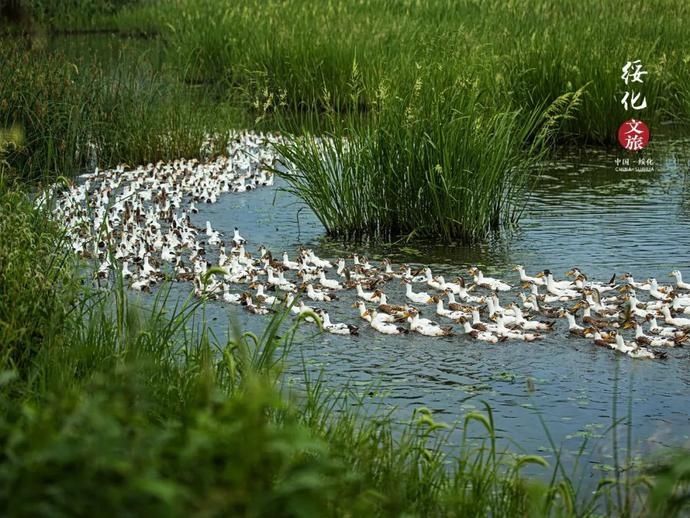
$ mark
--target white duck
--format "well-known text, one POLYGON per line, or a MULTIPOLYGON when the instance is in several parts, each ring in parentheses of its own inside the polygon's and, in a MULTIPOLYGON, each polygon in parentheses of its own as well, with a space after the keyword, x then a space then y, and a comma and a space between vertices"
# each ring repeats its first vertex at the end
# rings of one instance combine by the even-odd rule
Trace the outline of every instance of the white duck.
POLYGON ((151 287, 155 285, 155 280, 143 278, 133 282, 130 287, 135 290, 145 292, 151 292, 151 287))
POLYGON ((435 279, 437 279, 441 291, 445 291, 449 290, 455 294, 459 294, 461 288, 460 284, 445 281, 444 276, 439 276, 435 279))
POLYGON ((620 334, 616 334, 615 339, 614 349, 636 359, 646 359, 665 358, 667 354, 662 352, 658 353, 655 353, 645 348, 626 344, 623 338, 620 334))
POLYGON ((465 319, 461 319, 460 322, 463 327, 463 331, 468 335, 475 339, 492 343, 496 343, 500 340, 497 336, 488 331, 480 331, 473 328, 469 321, 465 319))
POLYGON ((615 333, 615 342, 613 345, 614 349, 625 354, 632 352, 632 351, 638 347, 626 344, 624 340, 622 335, 615 333))
POLYGON ((482 271, 475 267, 469 268, 469 273, 473 275, 474 283, 479 286, 485 287, 495 291, 508 291, 512 288, 508 284, 504 282, 494 278, 484 276, 482 271))
POLYGON ((649 332, 658 336, 671 337, 677 338, 686 336, 686 333, 673 327, 663 327, 658 325, 656 318, 653 314, 648 314, 646 319, 649 323, 649 332))
POLYGON ((497 328, 497 334, 500 336, 506 337, 510 339, 516 339, 530 342, 543 338, 543 336, 537 333, 527 333, 509 329, 505 325, 504 320, 502 315, 497 314, 496 318, 497 328))
POLYGON ((580 325, 576 322, 574 314, 567 310, 561 310, 561 314, 565 316, 568 322, 568 329, 569 333, 575 335, 585 337, 589 337, 594 336, 589 330, 580 325))
POLYGON ((572 300, 572 297, 557 295, 545 294, 543 295, 539 293, 539 288, 536 284, 532 284, 530 289, 531 299, 536 300, 540 299, 544 302, 548 304, 561 301, 567 301, 572 300))
POLYGON ((251 296, 246 296, 244 299, 244 308, 251 313, 259 315, 265 315, 269 313, 269 309, 259 306, 257 306, 254 304, 251 296))
MULTIPOLYGON (((299 315, 307 313, 316 313, 316 309, 309 306, 307 306, 301 299, 298 303, 297 308, 297 314, 299 315)), ((307 316, 303 319, 309 322, 310 322, 314 323, 315 321, 312 316, 307 316)))
POLYGON ((553 328, 553 322, 545 322, 530 320, 526 319, 520 308, 517 304, 514 303, 510 306, 513 308, 515 315, 515 323, 520 326, 524 330, 542 330, 547 331, 553 328))
POLYGON ((369 292, 364 291, 360 282, 356 282, 356 292, 358 297, 367 301, 374 302, 379 302, 380 298, 379 294, 375 291, 369 292))
POLYGON ((406 297, 410 300, 416 303, 423 304, 427 304, 433 302, 430 295, 425 292, 413 292, 411 282, 408 278, 403 281, 406 285, 406 297))
POLYGON ((337 297, 326 292, 320 291, 315 290, 315 289, 311 283, 309 283, 306 288, 307 290, 307 297, 310 299, 315 301, 328 302, 336 299, 337 297))
POLYGON ((419 318, 418 312, 414 310, 410 312, 410 318, 408 319, 410 323, 410 330, 414 331, 426 336, 448 336, 452 334, 452 327, 448 326, 441 326, 436 322, 426 319, 419 318))
POLYGON ((234 235, 232 240, 233 244, 237 247, 241 245, 246 244, 246 239, 243 238, 240 234, 238 227, 234 227, 234 235))
POLYGON ((548 285, 548 281, 549 275, 552 280, 552 284, 556 289, 563 290, 573 289, 575 287, 574 283, 568 280, 558 281, 554 280, 552 272, 548 269, 547 269, 537 274, 537 277, 542 277, 546 279, 546 285, 548 285))
POLYGON ((407 334, 408 330, 405 328, 388 322, 386 317, 390 317, 390 315, 379 313, 372 309, 370 310, 371 316, 371 327, 380 333, 392 335, 403 334, 407 334))
MULTIPOLYGON (((359 313, 360 317, 367 321, 371 323, 372 321, 372 311, 368 310, 365 305, 363 301, 359 300, 352 306, 358 308, 359 313)), ((392 315, 384 313, 376 313, 378 320, 388 323, 394 322, 397 319, 392 315)))
POLYGON ((404 265, 403 268, 404 269, 402 277, 403 279, 408 280, 415 283, 422 282, 426 281, 426 275, 418 275, 413 273, 409 265, 404 265))
POLYGON ((300 268, 300 263, 293 261, 290 260, 287 251, 284 251, 283 254, 282 264, 286 269, 291 270, 299 270, 300 268))
POLYGON ((231 303, 236 304, 240 303, 241 299, 241 294, 230 293, 229 289, 229 285, 224 283, 223 288, 222 300, 227 303, 231 303))
POLYGON ((464 280, 459 276, 458 281, 459 291, 458 289, 457 293, 451 288, 445 290, 448 296, 450 303, 457 303, 453 295, 458 295, 459 299, 464 302, 484 303, 483 297, 470 295, 469 290, 465 286, 464 280))
POLYGON ((681 297, 678 293, 674 291, 671 294, 672 299, 671 306, 674 310, 683 312, 688 313, 687 309, 690 307, 690 296, 681 297))
POLYGON ((444 308, 444 304, 442 298, 438 296, 434 296, 433 299, 436 303, 436 313, 441 316, 454 320, 457 320, 462 317, 467 316, 465 312, 459 311, 455 311, 448 309, 444 308))
POLYGON ((424 270, 425 280, 428 286, 438 290, 442 290, 442 284, 439 279, 433 277, 431 269, 429 267, 425 267, 424 270))
POLYGON ((621 278, 626 281, 628 285, 629 285, 636 289, 644 291, 649 291, 651 287, 651 283, 649 281, 640 283, 635 281, 631 273, 624 273, 621 278))
POLYGON ((327 279, 324 270, 319 270, 319 283, 323 286, 330 289, 338 290, 344 288, 337 280, 331 279, 327 279))
POLYGON ((553 277, 552 273, 548 269, 543 272, 546 282, 546 288, 549 293, 559 297, 575 298, 580 296, 579 292, 570 288, 573 284, 569 281, 564 281, 556 282, 553 277))
POLYGON ((680 271, 678 270, 673 270, 670 275, 675 277, 676 279, 676 284, 678 289, 685 290, 690 290, 690 283, 683 282, 682 275, 680 271))
POLYGON ((541 285, 546 285, 546 280, 542 277, 534 277, 526 275, 525 268, 521 265, 515 265, 514 270, 518 271, 520 278, 521 282, 527 282, 532 284, 541 285))
POLYGON ((343 335, 358 335, 358 327, 350 324, 340 323, 332 323, 328 312, 324 310, 319 313, 322 319, 322 325, 323 329, 330 333, 334 334, 343 335))
POLYGON ((220 232, 213 230, 211 226, 210 221, 206 221, 206 234, 208 238, 207 240, 208 244, 213 245, 217 245, 221 243, 221 239, 220 232))
POLYGON ((258 282, 250 284, 249 288, 256 288, 256 293, 254 298, 263 304, 269 305, 273 305, 277 300, 275 296, 265 294, 265 285, 258 282))
POLYGON ((652 278, 650 282, 650 291, 649 289, 650 296, 662 301, 667 301, 669 297, 667 293, 659 286, 656 279, 652 278))
POLYGON ((642 327, 636 322, 634 320, 632 324, 635 330, 635 340, 638 345, 642 345, 656 347, 675 347, 677 344, 675 340, 668 337, 655 336, 651 337, 644 334, 642 327))
POLYGON ((471 322, 472 327, 478 330, 483 331, 488 331, 495 332, 499 329, 497 324, 492 324, 486 323, 481 321, 481 318, 478 310, 473 308, 472 313, 472 324, 471 322))
POLYGON ((690 328, 690 318, 675 318, 671 315, 670 310, 668 306, 664 306, 661 308, 661 312, 664 317, 666 323, 673 326, 683 328, 690 328))
POLYGON ((326 269, 333 268, 333 265, 329 261, 320 259, 318 256, 316 256, 312 250, 307 250, 304 255, 311 263, 319 268, 326 269))

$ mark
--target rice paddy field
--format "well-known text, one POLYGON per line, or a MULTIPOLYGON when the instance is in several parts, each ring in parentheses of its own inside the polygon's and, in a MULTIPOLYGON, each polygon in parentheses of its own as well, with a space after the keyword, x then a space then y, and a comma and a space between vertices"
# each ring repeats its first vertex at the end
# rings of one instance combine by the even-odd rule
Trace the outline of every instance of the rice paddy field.
POLYGON ((690 53, 687 35, 690 5, 680 0, 641 2, 383 0, 309 1, 134 0, 0 1, 0 505, 7 516, 179 515, 310 516, 687 516, 689 512, 690 363, 690 53), (651 135, 643 150, 629 151, 619 140, 619 126, 628 119, 644 120, 651 135))

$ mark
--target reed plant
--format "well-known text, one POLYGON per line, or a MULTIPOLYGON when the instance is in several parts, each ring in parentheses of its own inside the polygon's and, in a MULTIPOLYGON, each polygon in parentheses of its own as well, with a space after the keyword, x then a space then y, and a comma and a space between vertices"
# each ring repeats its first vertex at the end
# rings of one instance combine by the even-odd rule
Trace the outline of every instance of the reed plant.
POLYGON ((128 61, 116 68, 89 55, 75 58, 58 51, 26 50, 21 39, 0 41, 0 61, 4 70, 14 70, 11 74, 0 74, 0 128, 19 127, 24 133, 23 145, 11 148, 5 157, 11 169, 25 179, 39 179, 47 174, 52 178, 61 175, 70 177, 84 170, 109 167, 123 162, 136 163, 154 162, 163 159, 198 156, 208 133, 233 126, 236 115, 221 104, 203 102, 176 79, 165 78, 143 58, 127 62, 136 54, 125 46, 120 49, 118 61, 128 61))
POLYGON ((369 111, 381 80, 391 78, 393 92, 403 91, 416 78, 418 65, 447 68, 451 82, 440 80, 437 89, 453 86, 453 78, 469 69, 477 87, 490 92, 500 111, 516 105, 529 109, 551 104, 563 94, 585 88, 581 109, 563 129, 560 139, 606 145, 616 142, 616 130, 622 121, 635 115, 657 126, 663 121, 688 123, 688 56, 684 46, 686 26, 690 16, 687 4, 679 0, 665 0, 653 4, 634 2, 623 10, 615 0, 583 4, 574 0, 559 2, 526 2, 424 0, 420 2, 392 2, 385 0, 316 3, 298 0, 260 2, 249 0, 228 4, 212 0, 180 1, 173 6, 146 2, 124 8, 111 18, 127 26, 137 27, 137 12, 144 28, 154 24, 172 49, 168 57, 173 66, 198 82, 219 85, 240 93, 246 107, 261 112, 266 102, 280 98, 295 111, 312 110, 369 111), (647 72, 643 84, 626 85, 620 78, 624 64, 639 59, 647 72), (646 110, 624 110, 621 101, 626 89, 637 89, 647 100, 646 110), (350 94, 350 72, 356 60, 363 87, 354 99, 350 94))
POLYGON ((310 206, 330 235, 348 238, 437 237, 446 240, 474 241, 517 222, 524 205, 526 191, 537 176, 537 166, 559 126, 571 117, 579 102, 580 91, 564 96, 547 109, 498 111, 486 107, 483 97, 471 86, 459 80, 454 87, 439 90, 419 77, 406 96, 387 96, 383 87, 366 122, 359 124, 348 118, 343 123, 337 114, 332 117, 333 125, 322 135, 306 134, 277 145, 285 164, 275 170, 288 182, 291 190, 310 206))

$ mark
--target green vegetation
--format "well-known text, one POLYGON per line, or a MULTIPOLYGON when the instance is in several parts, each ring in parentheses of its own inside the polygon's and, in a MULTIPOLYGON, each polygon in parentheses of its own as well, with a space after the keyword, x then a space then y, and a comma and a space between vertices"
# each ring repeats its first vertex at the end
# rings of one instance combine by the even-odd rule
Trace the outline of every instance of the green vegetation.
POLYGON ((333 123, 334 129, 324 137, 307 134, 277 147, 290 166, 276 170, 291 186, 292 190, 309 204, 330 234, 348 238, 375 237, 393 238, 402 235, 421 237, 440 237, 448 241, 459 238, 469 241, 486 237, 487 233, 516 222, 523 206, 524 192, 536 177, 534 173, 552 135, 563 120, 567 119, 579 101, 579 94, 564 96, 545 112, 517 110, 500 113, 485 108, 481 98, 464 84, 438 91, 418 79, 410 93, 404 97, 379 96, 366 124, 359 125, 349 117, 342 123, 333 123))
POLYGON ((415 1, 367 0, 363 2, 308 2, 304 0, 272 1, 246 0, 224 4, 213 0, 179 0, 175 3, 141 2, 119 2, 120 9, 114 14, 105 9, 93 14, 91 6, 74 10, 79 22, 61 16, 52 22, 61 28, 87 25, 126 32, 147 29, 160 33, 170 46, 170 61, 196 81, 242 89, 252 103, 266 94, 278 97, 282 92, 292 108, 311 109, 336 106, 342 109, 368 110, 382 82, 388 81, 394 93, 415 81, 417 65, 442 67, 444 72, 435 85, 438 90, 454 85, 458 77, 469 79, 477 90, 490 93, 499 108, 507 101, 530 108, 547 105, 566 93, 585 88, 582 106, 563 137, 598 143, 612 143, 621 118, 629 116, 619 102, 626 87, 620 78, 622 66, 629 60, 640 59, 647 73, 642 84, 628 85, 645 93, 649 106, 640 115, 654 123, 664 119, 688 122, 688 61, 685 28, 690 17, 689 6, 680 0, 663 0, 652 4, 636 1, 622 6, 613 0, 584 4, 575 0, 560 2, 527 2, 423 0, 415 1), (351 72, 354 61, 358 64, 362 89, 355 98, 351 98, 351 72))
POLYGON ((491 409, 462 416, 462 440, 455 458, 443 452, 450 430, 421 407, 402 430, 385 414, 370 418, 316 380, 295 393, 282 386, 281 370, 286 353, 294 344, 296 325, 285 322, 286 313, 276 314, 259 337, 233 328, 224 339, 209 335, 203 318, 203 303, 190 300, 173 307, 164 288, 147 309, 129 299, 121 284, 103 292, 86 286, 70 253, 61 246, 59 231, 26 195, 3 181, 0 185, 0 222, 4 236, 22 236, 0 242, 0 327, 2 331, 0 377, 0 502, 8 515, 36 516, 112 514, 187 515, 232 515, 312 516, 361 514, 395 516, 403 514, 443 516, 590 515, 598 509, 629 515, 664 513, 668 517, 688 510, 686 457, 661 465, 653 476, 604 479, 594 495, 582 495, 558 464, 549 468, 542 458, 499 451, 491 409), (526 478, 521 472, 527 465, 554 472, 549 483, 526 478), (482 445, 467 440, 470 432, 486 435, 482 445), (33 262, 18 261, 19 252, 33 262))
POLYGON ((473 241, 517 220, 535 165, 550 146, 574 140, 607 145, 622 118, 620 67, 629 59, 641 59, 649 73, 642 88, 650 107, 641 113, 653 126, 661 120, 689 121, 690 86, 685 40, 689 6, 679 0, 628 4, 624 13, 618 3, 461 1, 440 0, 343 2, 178 0, 174 2, 72 0, 61 2, 26 0, 15 30, 0 39, 0 379, 0 505, 7 515, 127 515, 251 515, 590 516, 602 511, 623 515, 681 515, 688 511, 690 468, 683 452, 647 473, 635 474, 615 462, 615 478, 602 480, 594 494, 585 494, 558 462, 548 467, 542 457, 513 455, 497 448, 492 410, 460 416, 461 443, 454 457, 445 452, 451 430, 422 407, 403 428, 386 414, 366 415, 318 380, 291 392, 281 374, 286 354, 295 344, 296 327, 278 313, 260 336, 230 328, 226 337, 211 336, 204 320, 204 302, 184 301, 174 306, 165 288, 146 306, 130 298, 121 281, 105 291, 90 287, 89 265, 79 264, 65 245, 60 227, 31 202, 28 181, 74 175, 82 169, 199 155, 206 135, 249 123, 258 128, 299 130, 300 136, 280 149, 299 170, 287 179, 332 234, 348 237, 409 235, 473 241), (155 37, 147 43, 109 40, 103 52, 50 50, 56 33, 84 28, 155 37), (522 473, 527 466, 547 475, 545 483, 522 473), (481 445, 467 439, 477 429, 486 438, 481 445))
POLYGON ((292 183, 333 235, 395 237, 413 232, 447 240, 474 240, 516 220, 521 211, 529 167, 539 156, 534 140, 535 126, 558 119, 551 127, 555 143, 613 144, 619 123, 634 115, 647 121, 656 137, 662 120, 685 124, 690 120, 690 57, 684 45, 690 10, 682 0, 627 4, 623 11, 617 2, 529 2, 424 0, 420 1, 308 2, 304 0, 219 2, 210 0, 88 2, 73 0, 57 3, 27 0, 24 8, 47 33, 85 29, 155 36, 163 62, 151 67, 151 55, 127 64, 129 54, 122 55, 113 74, 105 62, 76 63, 61 56, 19 52, 16 47, 5 48, 2 59, 23 72, 0 79, 0 125, 20 124, 27 129, 27 146, 8 160, 28 177, 50 169, 68 175, 97 159, 100 166, 198 154, 204 130, 222 131, 252 119, 257 127, 353 139, 348 151, 331 148, 322 160, 312 150, 293 147, 291 157, 302 169, 292 183), (625 85, 620 76, 623 64, 639 58, 645 71, 644 82, 625 85), (648 105, 643 111, 626 111, 620 102, 626 88, 641 92, 648 105), (336 200, 323 200, 343 175, 360 191, 336 200), (392 205, 391 192, 405 200, 392 205), (417 97, 414 90, 419 81, 423 86, 417 97))
POLYGON ((110 69, 110 63, 101 63, 87 55, 77 58, 43 50, 23 51, 22 41, 6 40, 0 46, 0 62, 15 73, 0 75, 0 127, 20 127, 25 135, 24 143, 8 152, 6 158, 11 167, 26 179, 40 178, 47 174, 53 178, 59 174, 71 176, 86 168, 109 166, 122 162, 141 163, 184 156, 197 156, 207 132, 228 127, 231 112, 216 103, 201 102, 176 82, 170 82, 143 57, 139 61, 127 62, 135 53, 126 48, 119 49, 115 59, 125 62, 115 70, 110 69), (214 114, 220 122, 214 122, 214 114))

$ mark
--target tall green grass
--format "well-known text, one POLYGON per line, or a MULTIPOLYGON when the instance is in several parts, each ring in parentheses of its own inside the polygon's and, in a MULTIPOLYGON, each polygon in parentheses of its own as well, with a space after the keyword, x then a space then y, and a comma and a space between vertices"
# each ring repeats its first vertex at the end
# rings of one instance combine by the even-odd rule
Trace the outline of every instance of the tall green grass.
POLYGON ((457 240, 470 241, 485 238, 491 233, 516 223, 524 206, 525 193, 536 178, 538 164, 560 124, 571 117, 580 100, 580 92, 564 96, 548 109, 493 111, 474 89, 459 81, 451 88, 437 90, 433 83, 426 86, 421 76, 405 97, 381 94, 365 123, 359 124, 349 119, 342 123, 337 115, 332 115, 333 125, 325 135, 308 134, 276 146, 287 164, 276 171, 290 184, 290 189, 311 207, 330 235, 352 238, 438 237, 446 241, 457 240))
POLYGON ((689 54, 684 50, 685 30, 690 14, 686 2, 671 0, 648 4, 635 2, 623 11, 613 0, 585 5, 574 0, 562 2, 486 2, 434 0, 395 2, 388 0, 314 3, 303 0, 219 2, 215 0, 164 2, 84 2, 73 0, 56 4, 34 0, 28 3, 38 20, 53 28, 114 28, 121 32, 146 31, 160 36, 150 46, 163 45, 162 66, 151 71, 148 53, 126 52, 113 62, 67 59, 59 54, 25 49, 42 44, 0 40, 3 69, 14 72, 0 75, 0 124, 5 127, 18 122, 27 128, 27 146, 8 160, 33 175, 47 168, 67 174, 92 163, 94 145, 101 166, 121 161, 149 161, 181 154, 196 155, 202 130, 224 129, 252 120, 263 129, 274 129, 281 124, 270 116, 275 110, 289 111, 298 119, 305 113, 360 113, 365 120, 375 108, 381 84, 386 84, 391 97, 406 97, 422 69, 437 69, 426 92, 451 90, 460 76, 472 88, 488 117, 511 111, 517 106, 529 113, 552 103, 568 92, 582 91, 581 103, 571 119, 560 127, 559 140, 613 145, 620 122, 633 116, 647 120, 655 137, 663 120, 686 124, 690 118, 689 54), (620 102, 626 88, 620 77, 623 64, 639 58, 648 72, 643 85, 635 85, 647 99, 648 108, 640 112, 625 111, 620 102))
POLYGON ((294 110, 368 111, 381 81, 388 80, 394 93, 402 92, 415 80, 417 65, 441 67, 450 72, 435 85, 439 90, 452 86, 455 77, 468 71, 475 86, 483 92, 490 91, 499 111, 506 110, 506 103, 531 109, 552 103, 563 94, 585 88, 582 106, 560 138, 598 144, 614 144, 619 123, 634 115, 655 125, 664 120, 688 123, 690 94, 685 36, 690 13, 687 3, 680 0, 664 0, 653 4, 635 1, 623 9, 613 0, 584 4, 575 0, 527 2, 429 0, 396 2, 385 0, 316 3, 303 0, 267 1, 245 0, 229 4, 212 0, 180 0, 174 4, 149 2, 126 7, 111 18, 121 28, 156 25, 171 49, 169 60, 179 70, 187 71, 195 81, 223 85, 231 91, 241 92, 248 107, 256 106, 259 111, 268 99, 281 99, 294 110), (626 87, 620 78, 622 65, 639 58, 649 73, 640 87, 649 107, 641 112, 625 111, 620 102, 626 87), (355 98, 350 97, 350 72, 356 60, 363 86, 355 98))
MULTIPOLYGON (((152 65, 146 53, 139 57, 137 49, 123 44, 115 51, 117 66, 111 61, 81 52, 81 56, 68 55, 64 52, 38 49, 26 50, 21 39, 2 39, 0 43, 0 61, 4 70, 14 71, 0 75, 0 128, 20 127, 24 134, 24 144, 12 148, 6 155, 7 162, 21 177, 37 179, 46 174, 71 176, 84 169, 102 168, 123 162, 138 163, 199 155, 202 143, 209 132, 225 130, 235 124, 239 117, 225 104, 206 101, 198 92, 192 92, 176 78, 164 77, 163 72, 152 65)), ((105 49, 104 54, 112 53, 112 49, 105 49)))
POLYGON ((457 75, 468 75, 480 93, 490 92, 498 113, 517 105, 530 110, 553 102, 563 94, 585 88, 581 108, 560 134, 561 140, 613 145, 620 122, 635 115, 649 122, 655 135, 662 120, 686 124, 690 119, 690 81, 685 38, 690 9, 683 0, 663 0, 655 3, 631 2, 623 10, 615 0, 584 4, 576 0, 527 2, 426 0, 395 2, 388 0, 313 3, 304 0, 268 1, 244 0, 230 3, 213 0, 179 0, 173 3, 154 1, 108 3, 72 1, 60 3, 60 18, 52 14, 46 2, 31 0, 40 19, 57 28, 108 28, 124 32, 145 31, 157 34, 167 43, 166 63, 171 76, 194 84, 206 85, 240 99, 242 107, 260 113, 267 104, 283 103, 296 112, 336 109, 345 112, 367 112, 371 107, 381 81, 389 81, 393 94, 403 93, 417 76, 416 66, 441 67, 449 73, 436 77, 438 91, 452 86, 457 75), (643 111, 624 110, 620 101, 627 87, 620 78, 622 65, 638 58, 648 72, 643 85, 634 84, 647 99, 648 107, 643 111), (351 69, 356 61, 362 88, 352 97, 351 69))

